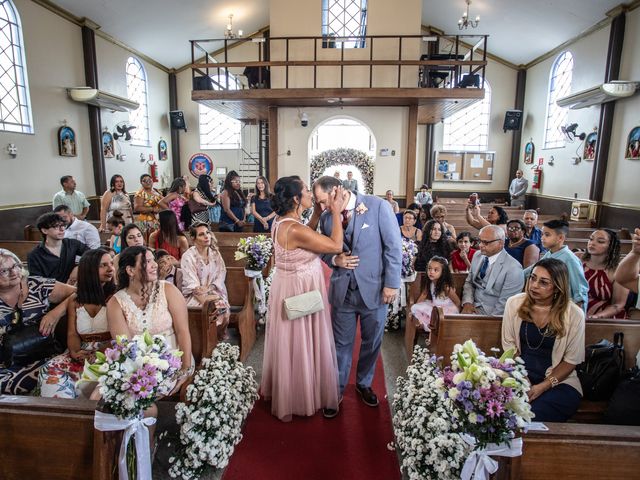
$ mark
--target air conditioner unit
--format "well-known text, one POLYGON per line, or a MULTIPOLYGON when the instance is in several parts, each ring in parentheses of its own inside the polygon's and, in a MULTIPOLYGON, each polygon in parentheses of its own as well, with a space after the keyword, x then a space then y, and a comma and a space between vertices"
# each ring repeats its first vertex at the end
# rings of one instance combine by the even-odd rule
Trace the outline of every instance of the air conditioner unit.
POLYGON ((126 112, 132 110, 136 110, 139 106, 139 104, 126 98, 88 87, 73 87, 67 89, 68 96, 73 100, 78 102, 90 104, 101 108, 105 108, 112 111, 126 112))
POLYGON ((616 100, 620 98, 631 96, 635 94, 640 82, 624 81, 614 81, 575 93, 557 100, 557 105, 564 108, 567 107, 571 109, 580 109, 616 100))

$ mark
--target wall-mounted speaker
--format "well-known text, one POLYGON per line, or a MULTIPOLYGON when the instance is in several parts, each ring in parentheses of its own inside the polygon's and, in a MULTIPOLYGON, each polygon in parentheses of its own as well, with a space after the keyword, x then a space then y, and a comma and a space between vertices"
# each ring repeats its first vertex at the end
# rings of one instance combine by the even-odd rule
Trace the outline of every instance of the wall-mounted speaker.
POLYGON ((172 129, 184 130, 186 133, 187 129, 183 111, 179 110, 174 111, 170 111, 168 115, 169 115, 169 124, 172 129))
POLYGON ((503 131, 505 132, 508 130, 520 130, 521 126, 522 116, 522 110, 509 110, 505 112, 505 117, 503 127, 503 131))

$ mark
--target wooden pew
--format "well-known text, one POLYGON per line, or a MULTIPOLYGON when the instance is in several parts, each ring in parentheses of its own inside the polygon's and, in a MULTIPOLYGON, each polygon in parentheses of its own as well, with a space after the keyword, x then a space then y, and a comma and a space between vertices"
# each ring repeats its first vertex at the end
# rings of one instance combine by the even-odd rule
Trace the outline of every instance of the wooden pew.
POLYGON ((215 232, 214 234, 217 241, 219 250, 227 267, 240 267, 244 268, 245 264, 245 260, 236 260, 234 258, 238 243, 240 239, 260 235, 252 232, 215 232))
POLYGON ((10 241, 0 241, 0 248, 3 248, 9 250, 18 256, 21 261, 26 262, 28 253, 41 243, 41 241, 10 241))
POLYGON ((202 358, 211 356, 212 351, 218 343, 216 324, 213 315, 216 309, 214 301, 208 300, 200 307, 188 307, 188 319, 191 341, 192 353, 194 357, 196 366, 200 364, 202 358))
POLYGON ((97 401, 83 399, 74 400, 19 396, 0 395, 0 478, 7 480, 37 479, 60 480, 85 479, 105 480, 113 478, 111 474, 119 447, 118 434, 111 432, 99 432, 94 430, 94 413, 97 401))
MULTIPOLYGON (((29 225, 24 226, 24 240, 31 241, 41 241, 43 237, 40 231, 35 226, 29 225)), ((102 246, 103 245, 107 245, 109 240, 111 236, 111 232, 101 232, 99 233, 102 246)), ((93 225, 97 228, 99 226, 93 225)))
MULTIPOLYGON (((565 243, 569 248, 573 250, 575 249, 586 250, 588 241, 588 238, 567 238, 565 243)), ((631 250, 632 244, 632 240, 621 240, 620 251, 621 254, 628 254, 631 250)))
POLYGON ((253 285, 250 279, 244 275, 244 268, 234 267, 228 267, 225 284, 227 288, 228 298, 231 309, 230 325, 237 328, 240 338, 240 360, 244 362, 247 358, 256 340, 256 329, 257 325, 253 301, 254 295, 253 285))

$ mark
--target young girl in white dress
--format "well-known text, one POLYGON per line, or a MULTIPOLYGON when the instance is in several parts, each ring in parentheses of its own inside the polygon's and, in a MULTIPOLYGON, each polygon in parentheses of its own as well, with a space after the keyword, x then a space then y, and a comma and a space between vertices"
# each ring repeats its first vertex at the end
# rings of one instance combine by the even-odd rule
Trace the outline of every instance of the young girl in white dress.
POLYGON ((434 256, 430 260, 427 266, 425 282, 424 288, 417 302, 412 306, 411 311, 425 331, 429 331, 430 320, 433 307, 442 307, 445 313, 454 314, 459 313, 461 301, 456 293, 452 275, 449 268, 448 262, 445 258, 438 256, 434 256))

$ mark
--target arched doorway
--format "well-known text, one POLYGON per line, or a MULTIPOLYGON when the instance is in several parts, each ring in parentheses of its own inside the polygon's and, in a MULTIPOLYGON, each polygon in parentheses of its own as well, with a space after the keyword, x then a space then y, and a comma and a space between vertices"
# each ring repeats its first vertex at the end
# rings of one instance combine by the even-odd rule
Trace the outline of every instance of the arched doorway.
POLYGON ((347 172, 351 171, 360 188, 363 193, 372 193, 374 173, 376 144, 375 137, 367 125, 352 117, 341 116, 331 118, 316 127, 309 138, 310 176, 311 183, 323 175, 334 175, 337 171, 341 180, 347 179, 347 172))

